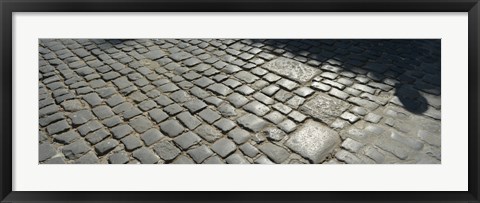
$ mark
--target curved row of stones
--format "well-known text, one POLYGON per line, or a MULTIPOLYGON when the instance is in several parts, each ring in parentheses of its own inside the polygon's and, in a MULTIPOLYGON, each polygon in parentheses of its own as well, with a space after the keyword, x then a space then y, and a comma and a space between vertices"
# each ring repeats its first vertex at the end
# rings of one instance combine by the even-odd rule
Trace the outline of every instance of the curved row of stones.
POLYGON ((334 163, 439 163, 441 159, 440 150, 440 57, 438 41, 418 40, 304 40, 171 39, 133 40, 67 39, 57 40, 44 39, 39 41, 39 162, 49 164, 72 163, 109 163, 114 164, 135 163, 152 164, 170 163, 181 164, 198 163, 209 164, 334 163), (427 110, 416 115, 405 109, 406 100, 427 110))

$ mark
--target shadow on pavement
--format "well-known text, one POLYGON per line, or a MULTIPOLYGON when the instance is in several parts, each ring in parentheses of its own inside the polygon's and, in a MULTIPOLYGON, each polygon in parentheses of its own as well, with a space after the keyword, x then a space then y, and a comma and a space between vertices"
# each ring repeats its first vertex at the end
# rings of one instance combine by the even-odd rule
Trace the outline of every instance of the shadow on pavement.
POLYGON ((395 88, 394 94, 405 109, 413 113, 418 114, 425 112, 428 108, 428 102, 423 93, 431 94, 439 96, 441 93, 441 39, 387 39, 383 40, 375 39, 271 39, 264 40, 260 39, 251 39, 253 45, 258 44, 263 44, 274 53, 289 58, 294 58, 304 62, 313 66, 321 63, 320 67, 325 64, 329 64, 354 73, 358 76, 360 75, 365 76, 378 83, 385 83, 395 88), (281 52, 285 50, 288 52, 281 52))

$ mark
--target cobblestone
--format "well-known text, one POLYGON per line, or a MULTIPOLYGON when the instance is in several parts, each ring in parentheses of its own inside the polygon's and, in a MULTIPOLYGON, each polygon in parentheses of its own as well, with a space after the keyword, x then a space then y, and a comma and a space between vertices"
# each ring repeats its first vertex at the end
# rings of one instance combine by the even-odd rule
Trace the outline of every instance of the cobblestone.
POLYGON ((39 163, 46 164, 158 164, 249 164, 253 163, 310 164, 387 164, 398 163, 441 164, 441 95, 440 40, 360 40, 336 39, 332 40, 312 39, 167 39, 118 39, 114 40, 88 39, 39 39, 39 163))

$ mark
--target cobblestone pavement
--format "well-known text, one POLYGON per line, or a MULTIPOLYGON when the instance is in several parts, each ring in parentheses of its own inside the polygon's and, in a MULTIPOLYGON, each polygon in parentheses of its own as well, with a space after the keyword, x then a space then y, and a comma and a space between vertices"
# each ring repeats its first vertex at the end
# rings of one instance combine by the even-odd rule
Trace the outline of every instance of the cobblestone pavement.
POLYGON ((45 164, 73 163, 78 164, 104 163, 119 164, 160 164, 164 163, 185 164, 201 163, 206 164, 226 163, 231 164, 286 164, 323 163, 328 164, 441 163, 440 40, 315 40, 169 39, 133 40, 41 39, 39 43, 39 162, 45 164))

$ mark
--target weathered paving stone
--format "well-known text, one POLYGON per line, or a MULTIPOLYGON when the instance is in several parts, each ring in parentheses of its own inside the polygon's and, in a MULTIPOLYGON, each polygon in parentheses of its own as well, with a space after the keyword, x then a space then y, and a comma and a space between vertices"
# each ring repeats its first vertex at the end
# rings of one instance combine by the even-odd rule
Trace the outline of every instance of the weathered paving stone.
POLYGON ((89 152, 87 153, 75 161, 75 164, 97 164, 99 161, 98 157, 93 152, 89 152))
POLYGON ((209 85, 207 89, 219 95, 224 96, 228 95, 234 91, 228 87, 224 85, 219 83, 214 83, 216 84, 209 85))
POLYGON ((178 113, 183 111, 184 110, 179 104, 176 103, 172 104, 162 109, 170 115, 173 115, 178 114, 178 113))
POLYGON ((393 131, 391 133, 391 137, 392 139, 404 144, 413 149, 417 150, 421 150, 423 147, 423 143, 418 140, 411 138, 399 132, 393 131))
POLYGON ((85 136, 85 139, 89 142, 93 144, 95 144, 99 142, 109 136, 111 134, 108 131, 102 128, 102 129, 97 130, 85 136))
POLYGON ((165 84, 157 88, 163 93, 173 92, 180 89, 179 88, 179 87, 172 83, 169 83, 165 84))
POLYGON ((244 95, 249 95, 255 92, 256 91, 247 85, 243 85, 235 89, 235 91, 239 92, 244 95))
POLYGON ((89 110, 82 110, 71 114, 69 117, 72 122, 73 125, 80 125, 85 123, 94 118, 94 117, 91 111, 89 110))
POLYGON ((236 123, 232 121, 224 118, 221 118, 221 119, 215 122, 214 125, 223 132, 227 132, 236 126, 235 124, 236 123))
POLYGON ((119 95, 113 95, 113 96, 106 100, 106 103, 111 107, 113 107, 124 102, 125 100, 125 98, 119 95))
POLYGON ((258 77, 246 71, 241 71, 237 73, 234 76, 239 79, 242 80, 247 83, 252 83, 259 79, 258 77))
POLYGON ((236 107, 239 108, 246 104, 249 100, 245 97, 237 93, 231 93, 226 99, 236 107))
POLYGON ((288 133, 293 132, 296 128, 297 127, 296 124, 292 121, 288 119, 286 120, 285 120, 278 124, 278 127, 284 131, 288 133))
POLYGON ((133 107, 123 112, 123 116, 124 120, 128 120, 132 118, 142 114, 142 111, 135 107, 133 107))
POLYGON ((204 160, 212 155, 213 155, 213 153, 207 146, 203 145, 202 145, 198 147, 193 149, 188 150, 187 152, 192 158, 196 163, 200 163, 204 161, 204 160))
POLYGON ((283 139, 286 135, 286 133, 279 129, 275 127, 268 127, 264 129, 259 133, 258 132, 256 136, 260 136, 265 137, 270 140, 273 141, 279 141, 283 139))
POLYGON ((211 94, 206 91, 195 86, 196 87, 191 88, 190 91, 191 94, 199 98, 203 98, 202 99, 211 96, 209 95, 211 94))
POLYGON ((222 133, 215 128, 209 125, 208 125, 205 124, 198 127, 194 130, 194 132, 205 140, 209 142, 213 142, 222 137, 222 133))
POLYGON ((249 162, 241 155, 237 153, 235 153, 231 155, 225 159, 228 164, 250 164, 250 162, 249 162))
POLYGON ((223 138, 216 141, 216 142, 212 144, 211 149, 216 153, 222 157, 225 158, 236 150, 236 146, 235 143, 230 140, 226 138, 223 138))
POLYGON ((145 147, 143 147, 136 150, 132 153, 133 157, 137 159, 143 164, 153 164, 157 163, 160 159, 152 150, 145 147))
POLYGON ((236 108, 231 105, 227 103, 223 103, 218 107, 217 111, 218 110, 222 116, 227 117, 235 116, 237 115, 236 110, 236 108))
POLYGON ((53 146, 51 144, 47 143, 44 143, 39 145, 39 161, 41 162, 46 160, 57 154, 57 152, 53 146))
POLYGON ((177 91, 169 95, 170 98, 174 101, 178 103, 181 103, 186 102, 192 99, 192 97, 186 92, 182 90, 178 90, 180 91, 177 91))
POLYGON ((184 155, 180 155, 171 163, 174 164, 195 164, 195 162, 186 156, 184 155))
POLYGON ((159 109, 153 109, 148 112, 148 113, 150 117, 151 118, 157 123, 159 123, 163 121, 168 118, 168 115, 166 113, 159 109))
POLYGON ((243 109, 258 116, 263 116, 270 111, 270 108, 269 108, 263 104, 255 100, 243 106, 243 109))
POLYGON ((282 102, 285 102, 293 96, 294 95, 290 92, 283 90, 279 90, 274 96, 275 99, 282 102))
POLYGON ((269 84, 267 81, 263 80, 258 80, 252 84, 251 85, 252 88, 256 90, 259 90, 265 87, 269 84))
POLYGON ((335 154, 335 158, 337 158, 337 159, 345 162, 349 164, 361 164, 363 163, 362 160, 355 155, 345 150, 340 150, 335 154))
POLYGON ((141 139, 142 139, 146 146, 149 146, 155 143, 165 137, 158 129, 152 128, 148 130, 147 131, 140 135, 141 139))
POLYGON ((195 113, 203 109, 207 106, 203 101, 196 99, 187 102, 183 104, 191 113, 195 113))
POLYGON ((374 113, 369 113, 365 116, 364 120, 369 121, 367 122, 377 123, 379 122, 382 117, 382 116, 379 115, 374 113))
POLYGON ((329 90, 329 95, 331 95, 340 99, 344 100, 348 98, 349 96, 348 94, 341 91, 335 88, 331 88, 330 92, 329 90))
POLYGON ((169 120, 162 122, 160 125, 160 130, 168 136, 171 137, 175 137, 179 135, 184 131, 184 127, 176 120, 169 120))
POLYGON ((287 105, 295 109, 296 109, 300 106, 305 102, 305 99, 299 96, 295 95, 286 102, 287 105))
POLYGON ((441 141, 440 136, 437 136, 432 133, 425 130, 419 130, 417 134, 418 137, 427 143, 434 146, 440 147, 441 145, 441 141))
POLYGON ((278 111, 284 114, 287 114, 291 112, 292 110, 291 108, 285 105, 280 103, 277 103, 272 106, 272 107, 278 111))
POLYGON ((274 100, 271 98, 259 92, 258 92, 254 94, 253 97, 254 98, 259 101, 267 105, 270 105, 274 103, 274 100))
POLYGON ((337 147, 340 143, 340 138, 337 132, 332 130, 326 126, 317 122, 309 120, 302 127, 292 134, 285 144, 288 147, 314 163, 320 163, 325 160, 328 155, 332 153, 333 149, 337 147))
POLYGON ((266 121, 252 114, 247 114, 237 119, 237 121, 241 126, 250 130, 254 132, 258 132, 267 126, 268 124, 266 121))
POLYGON ((114 138, 116 139, 120 139, 134 132, 133 128, 128 125, 124 124, 123 124, 116 126, 110 129, 114 138))
POLYGON ((344 112, 340 117, 344 119, 350 121, 348 122, 353 123, 357 121, 358 119, 359 121, 359 117, 358 117, 355 115, 349 112, 344 112))
POLYGON ((124 164, 128 162, 129 160, 128 156, 126 152, 118 152, 109 156, 108 161, 111 164, 124 164))
POLYGON ((363 150, 365 155, 372 159, 377 163, 379 164, 384 163, 385 157, 382 153, 381 153, 374 147, 370 145, 367 145, 363 150))
POLYGON ((114 113, 119 114, 130 110, 133 110, 131 109, 135 107, 130 103, 128 102, 124 102, 116 106, 112 109, 114 113))
POLYGON ((62 112, 58 112, 56 113, 55 113, 45 117, 39 119, 39 125, 43 127, 44 127, 52 123, 60 120, 64 120, 65 118, 64 113, 62 112))
POLYGON ((301 87, 294 91, 294 93, 302 97, 307 97, 311 95, 315 92, 314 90, 308 87, 301 87))
POLYGON ((278 124, 284 120, 285 120, 285 116, 280 113, 277 111, 271 111, 271 112, 264 116, 264 118, 271 122, 275 124, 278 124))
POLYGON ((261 155, 261 156, 256 159, 255 159, 254 163, 257 164, 276 164, 273 162, 264 155, 261 155))
POLYGON ((70 126, 66 120, 61 120, 47 126, 47 132, 51 135, 63 132, 71 128, 70 127, 70 126))
POLYGON ((109 138, 102 141, 95 145, 95 150, 97 154, 101 156, 102 155, 106 154, 110 151, 114 149, 119 143, 117 140, 109 138))
POLYGON ((397 157, 402 160, 405 160, 408 156, 408 150, 407 150, 405 145, 402 145, 396 141, 392 139, 377 139, 373 141, 375 145, 376 146, 386 151, 391 153, 397 157))
POLYGON ((337 118, 333 123, 329 125, 332 129, 336 130, 345 128, 349 126, 350 125, 349 122, 341 119, 337 118))
POLYGON ((103 127, 103 125, 96 120, 92 120, 78 127, 77 130, 80 134, 80 135, 85 136, 89 133, 97 130, 103 127))
POLYGON ((354 153, 359 152, 357 151, 361 150, 359 149, 365 145, 357 141, 350 138, 347 138, 346 140, 342 142, 341 147, 345 149, 354 153))
POLYGON ((92 106, 96 106, 101 104, 103 100, 98 96, 99 95, 95 93, 92 93, 85 95, 83 98, 86 102, 92 106))
POLYGON ((131 151, 142 146, 142 141, 135 135, 129 135, 121 139, 121 141, 125 147, 125 148, 127 151, 131 151))
POLYGON ((170 58, 177 62, 187 59, 193 56, 190 53, 184 52, 183 51, 181 52, 174 53, 169 55, 170 58))
POLYGON ((277 145, 267 142, 263 144, 258 146, 258 149, 261 151, 276 163, 281 163, 288 159, 288 158, 290 155, 287 150, 277 145))
POLYGON ((251 158, 253 158, 260 153, 259 150, 252 145, 248 143, 246 143, 242 145, 239 148, 244 154, 251 158))
POLYGON ((322 94, 318 94, 317 96, 310 100, 304 103, 298 110, 303 113, 311 116, 327 124, 330 124, 346 110, 349 108, 350 104, 338 99, 327 96, 322 94))
POLYGON ((62 148, 62 152, 65 156, 66 158, 71 159, 75 159, 79 158, 84 154, 91 150, 90 149, 89 145, 83 140, 80 139, 62 148))
POLYGON ((85 105, 79 100, 69 100, 62 102, 61 105, 65 110, 66 111, 73 112, 81 110, 85 108, 85 105))
POLYGON ((270 82, 274 82, 279 80, 280 78, 281 80, 281 77, 277 75, 272 73, 269 73, 264 76, 263 77, 264 79, 270 82))
MULTIPOLYGON (((200 87, 204 88, 210 85, 215 83, 214 81, 206 77, 202 77, 202 78, 197 79, 193 81, 194 84, 200 87)), ((217 87, 219 87, 218 85, 217 87)))
POLYGON ((49 159, 43 162, 45 164, 66 164, 66 163, 63 157, 55 157, 50 159, 49 159))
POLYGON ((102 121, 102 124, 105 126, 110 128, 119 124, 123 122, 123 120, 119 117, 121 116, 113 116, 111 117, 106 119, 102 121))
POLYGON ((297 122, 302 122, 308 117, 306 116, 301 113, 297 111, 293 111, 287 116, 297 122))
POLYGON ((311 85, 312 88, 318 90, 320 90, 326 92, 330 90, 331 88, 331 86, 324 84, 320 82, 313 82, 311 85))
POLYGON ((105 105, 101 105, 103 106, 98 106, 92 109, 93 113, 97 116, 97 118, 104 120, 103 119, 113 116, 114 114, 111 109, 107 106, 105 105))
POLYGON ((217 120, 221 118, 220 114, 208 108, 205 109, 199 113, 198 114, 203 120, 210 124, 212 124, 217 120))
POLYGON ((177 115, 177 119, 188 128, 191 130, 192 130, 199 126, 202 122, 198 119, 190 114, 191 113, 185 112, 183 112, 177 115))
POLYGON ((129 121, 129 125, 139 133, 143 133, 144 132, 152 127, 153 127, 153 125, 150 121, 150 120, 143 116, 139 116, 134 118, 129 121))
POLYGON ((234 142, 238 144, 242 144, 248 141, 250 138, 251 137, 249 132, 238 127, 232 130, 227 134, 229 138, 231 138, 234 142))
POLYGON ((151 100, 147 100, 142 102, 138 105, 140 109, 144 111, 148 111, 148 110, 152 109, 158 105, 153 101, 151 100))
POLYGON ((277 92, 280 88, 277 86, 275 85, 271 85, 262 89, 262 93, 264 93, 266 95, 271 96, 277 92))
POLYGON ((170 142, 166 141, 162 141, 162 142, 155 144, 153 148, 155 152, 159 155, 161 159, 168 161, 175 159, 180 153, 181 151, 170 142))
POLYGON ((302 83, 308 82, 315 76, 321 72, 320 70, 298 62, 297 61, 281 57, 271 61, 264 64, 263 68, 267 69, 279 75, 281 75, 302 83))
POLYGON ((286 79, 282 79, 278 81, 277 80, 276 84, 290 91, 291 91, 297 87, 298 85, 298 84, 290 80, 286 79))
POLYGON ((61 143, 64 144, 69 144, 76 140, 76 139, 80 138, 80 135, 76 132, 72 130, 59 134, 57 134, 53 136, 55 142, 61 143))
POLYGON ((176 137, 173 141, 184 150, 185 150, 198 143, 201 141, 201 138, 196 134, 190 131, 176 137))
POLYGON ((213 156, 208 158, 202 163, 205 164, 224 164, 224 162, 217 156, 213 156))

